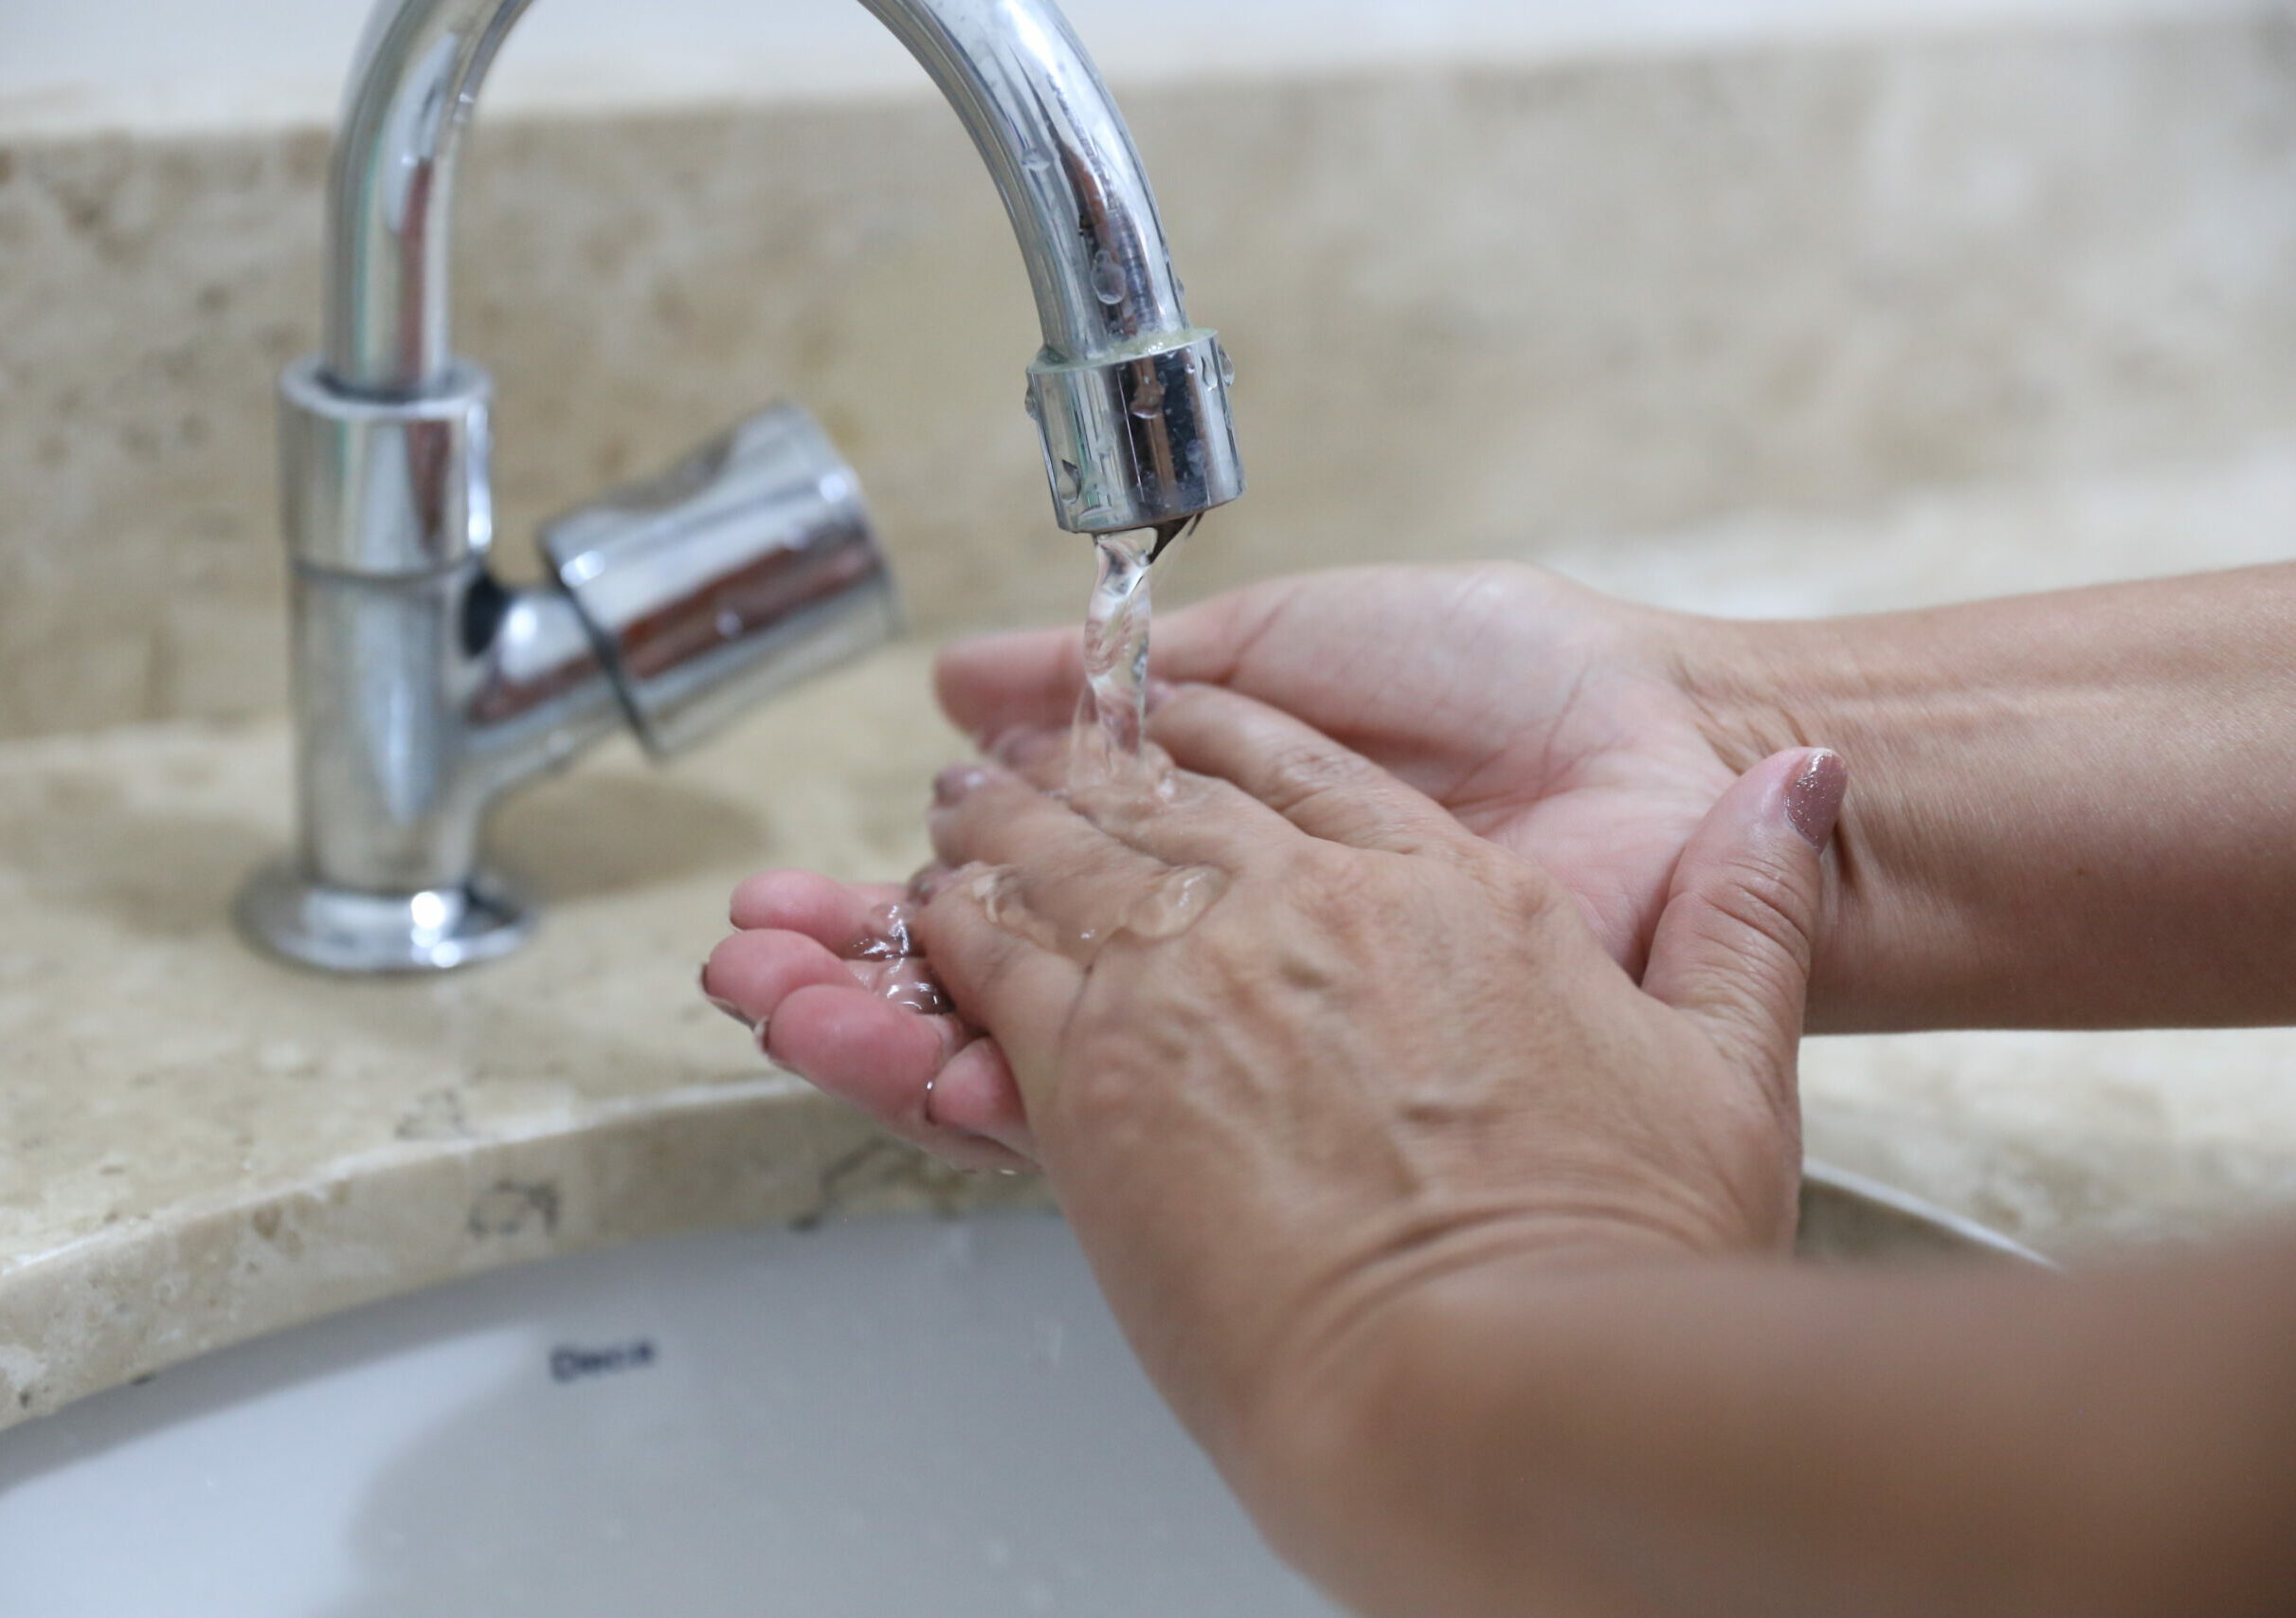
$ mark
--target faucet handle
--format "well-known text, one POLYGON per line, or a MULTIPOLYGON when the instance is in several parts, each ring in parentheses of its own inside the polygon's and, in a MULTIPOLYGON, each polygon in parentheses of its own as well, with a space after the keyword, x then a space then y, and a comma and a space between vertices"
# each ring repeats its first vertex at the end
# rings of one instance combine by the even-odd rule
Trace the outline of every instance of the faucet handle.
POLYGON ((545 524, 540 538, 545 556, 588 627, 642 742, 658 756, 702 739, 750 704, 890 639, 899 621, 892 578, 868 520, 856 476, 807 412, 791 404, 770 406, 656 477, 624 486, 545 524))

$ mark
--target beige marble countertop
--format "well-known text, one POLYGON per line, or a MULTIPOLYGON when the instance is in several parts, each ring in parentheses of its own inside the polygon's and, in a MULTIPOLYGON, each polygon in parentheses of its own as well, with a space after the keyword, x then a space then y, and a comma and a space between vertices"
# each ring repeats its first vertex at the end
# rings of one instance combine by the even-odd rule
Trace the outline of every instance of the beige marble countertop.
POLYGON ((743 1033, 699 1000, 695 979, 741 874, 789 862, 857 876, 905 872, 920 862, 927 781, 958 747, 930 708, 921 652, 904 648, 828 679, 665 772, 619 744, 518 800, 502 816, 499 843, 553 900, 534 944, 512 961, 438 981, 344 982, 282 968, 241 944, 226 913, 238 880, 286 837, 287 755, 280 727, 142 726, 0 747, 0 1427, 221 1344, 347 1306, 525 1258, 714 1224, 805 1218, 835 1201, 909 1204, 1001 1192, 939 1173, 762 1062, 743 1033))

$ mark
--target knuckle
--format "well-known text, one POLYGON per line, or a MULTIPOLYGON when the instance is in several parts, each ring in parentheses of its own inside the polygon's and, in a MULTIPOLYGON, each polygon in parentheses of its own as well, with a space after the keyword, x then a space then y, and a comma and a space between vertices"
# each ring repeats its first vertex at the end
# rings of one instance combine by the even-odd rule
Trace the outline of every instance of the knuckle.
POLYGON ((1717 941, 1739 948, 1755 939, 1768 942, 1799 961, 1806 959, 1811 948, 1808 900, 1801 879, 1781 862, 1763 860, 1745 863, 1732 871, 1732 880, 1709 898, 1708 924, 1717 941))
POLYGON ((1372 767, 1359 755, 1297 742, 1279 750, 1268 762, 1264 778, 1268 798, 1277 809, 1288 811, 1315 799, 1360 791, 1372 779, 1372 767))
POLYGON ((1466 853, 1484 890, 1491 896, 1493 912, 1510 919, 1522 935, 1562 917, 1575 924, 1582 918, 1577 905, 1560 881, 1526 858, 1485 845, 1477 845, 1466 853))
POLYGON ((1733 1043, 1753 1051, 1769 1048, 1779 1025, 1798 1023, 1813 953, 1802 884, 1786 866, 1747 863, 1733 870, 1730 881, 1696 908, 1690 930, 1688 969, 1668 999, 1682 1009, 1700 1012, 1733 1032, 1733 1043))
POLYGON ((1361 908, 1370 898, 1374 873, 1362 852, 1345 845, 1318 841, 1304 841, 1286 851, 1277 873, 1280 893, 1325 923, 1361 908))

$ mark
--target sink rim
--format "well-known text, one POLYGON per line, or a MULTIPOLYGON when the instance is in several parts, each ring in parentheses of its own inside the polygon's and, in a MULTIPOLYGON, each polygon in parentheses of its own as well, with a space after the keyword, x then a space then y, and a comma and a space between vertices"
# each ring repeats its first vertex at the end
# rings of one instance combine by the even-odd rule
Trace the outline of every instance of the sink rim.
MULTIPOLYGON (((621 1246, 692 1230, 918 1211, 952 1213, 1045 1197, 1039 1182, 934 1182, 926 1160, 794 1080, 776 1073, 741 1084, 652 1098, 647 1105, 517 1140, 466 1140, 407 1148, 316 1182, 181 1209, 174 1217, 111 1230, 0 1272, 0 1433, 87 1397, 198 1357, 360 1307, 562 1254, 621 1246), (466 1202, 473 1187, 516 1183, 529 1172, 566 1178, 569 1141, 583 1143, 600 1158, 652 1154, 673 1122, 683 1136, 746 1136, 750 1150, 780 1158, 781 1173, 725 1201, 685 1206, 675 1218, 615 1217, 613 1209, 476 1247, 409 1240, 391 1210, 451 1184, 466 1202), (346 1223, 310 1237, 318 1247, 363 1225, 396 1226, 390 1263, 366 1274, 328 1274, 323 1253, 308 1276, 290 1261, 269 1277, 201 1274, 185 1255, 206 1239, 297 1209, 324 1210, 346 1223), (185 1281, 182 1302, 167 1307, 156 1330, 134 1330, 97 1305, 115 1290, 150 1278, 153 1261, 172 1256, 185 1281), (223 1294, 201 1301, 192 1282, 222 1282, 223 1294)), ((2052 1270, 2060 1265, 2010 1237, 1896 1187, 1814 1158, 1805 1164, 1805 1192, 1843 1200, 1917 1235, 1912 1245, 1940 1260, 1979 1259, 2052 1270)))
POLYGON ((1803 1179, 1805 1192, 1812 1191, 1862 1204, 1909 1227, 1920 1228, 1935 1245, 1939 1255, 2003 1262, 2052 1271, 2061 1271, 2064 1265, 2002 1232, 1895 1186, 1813 1157, 1804 1159, 1803 1179))

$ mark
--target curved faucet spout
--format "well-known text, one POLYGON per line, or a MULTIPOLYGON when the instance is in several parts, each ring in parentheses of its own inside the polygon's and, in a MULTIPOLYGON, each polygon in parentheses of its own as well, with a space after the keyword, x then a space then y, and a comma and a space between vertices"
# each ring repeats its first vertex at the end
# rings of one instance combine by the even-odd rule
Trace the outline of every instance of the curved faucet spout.
MULTIPOLYGON (((750 702, 882 641, 896 619, 892 583, 851 470, 801 409, 767 409, 658 477, 608 493, 545 529, 548 583, 511 591, 492 574, 491 380, 449 341, 451 198, 457 158, 485 73, 529 0, 380 0, 355 62, 331 179, 324 353, 290 366, 280 381, 281 520, 289 554, 301 847, 244 889, 240 914, 253 937, 293 959, 344 972, 443 971, 509 952, 527 935, 533 910, 484 864, 485 822, 494 802, 624 722, 661 754, 698 740, 750 702)), ((1029 396, 1061 526, 1077 532, 1171 531, 1243 490, 1218 336, 1188 323, 1148 184, 1118 111, 1052 0, 863 0, 925 66, 970 132, 1007 206, 1042 317, 1044 346, 1029 369, 1029 396)))
MULTIPOLYGON (((1168 523, 1237 498, 1244 486, 1227 404, 1227 364, 1214 335, 1190 325, 1147 177, 1121 116, 1080 43, 1051 0, 862 0, 921 64, 959 115, 991 173, 1011 219, 1040 313, 1044 351, 1032 368, 1031 405, 1045 440, 1047 472, 1062 526, 1094 534, 1168 523)), ((451 193, 462 136, 495 53, 531 0, 381 0, 354 65, 333 175, 324 358, 332 380, 344 391, 379 398, 421 397, 453 373, 448 294, 451 193)))

